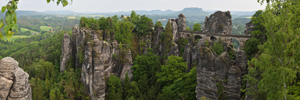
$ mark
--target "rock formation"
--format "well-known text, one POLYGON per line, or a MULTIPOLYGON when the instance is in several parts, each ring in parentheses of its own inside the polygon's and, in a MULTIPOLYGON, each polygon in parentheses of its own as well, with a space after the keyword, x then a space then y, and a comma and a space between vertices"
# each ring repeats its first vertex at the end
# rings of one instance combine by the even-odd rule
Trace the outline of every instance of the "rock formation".
POLYGON ((203 41, 199 41, 197 45, 194 47, 192 61, 197 63, 196 64, 197 74, 197 79, 196 96, 198 100, 200 100, 201 97, 205 97, 209 99, 217 100, 218 98, 221 94, 217 94, 223 89, 220 89, 224 86, 225 90, 221 91, 226 94, 221 96, 227 96, 227 99, 232 100, 239 100, 241 96, 241 88, 242 74, 247 71, 245 71, 246 69, 247 59, 243 58, 246 57, 245 53, 242 51, 230 51, 224 52, 220 55, 219 56, 210 49, 205 46, 205 42, 203 41), (226 52, 233 52, 236 54, 234 58, 231 58, 229 54, 226 52))
MULTIPOLYGON (((133 63, 131 55, 131 51, 123 48, 120 48, 118 43, 114 41, 111 41, 111 35, 107 35, 101 31, 89 30, 89 29, 74 27, 73 34, 71 39, 72 55, 74 55, 72 59, 76 59, 76 66, 81 66, 82 71, 81 74, 82 81, 87 89, 90 95, 92 100, 105 100, 106 84, 106 79, 112 74, 124 79, 126 74, 128 73, 129 77, 132 77, 131 70, 133 63), (126 55, 123 57, 126 61, 124 63, 118 59, 121 55, 126 55)), ((65 43, 65 39, 63 43, 63 48, 65 48, 65 43)), ((63 55, 65 55, 64 50, 66 49, 62 49, 63 51, 63 55)))
MULTIPOLYGON (((173 41, 169 44, 172 44, 168 55, 182 56, 187 63, 188 69, 189 71, 192 67, 196 67, 197 71, 197 86, 195 91, 197 99, 204 97, 215 100, 221 95, 226 97, 231 100, 238 100, 241 96, 241 90, 240 92, 242 75, 246 74, 247 62, 245 52, 241 51, 233 51, 233 50, 230 44, 224 43, 224 52, 220 55, 218 55, 207 46, 213 44, 211 40, 206 41, 207 38, 198 38, 194 37, 192 33, 186 34, 180 34, 180 32, 186 32, 186 18, 182 13, 176 18, 169 19, 172 29, 173 41), (219 94, 221 90, 225 94, 219 94), (227 52, 233 52, 234 55, 227 52)), ((105 98, 106 89, 105 82, 109 75, 115 75, 119 77, 123 80, 128 72, 129 77, 132 77, 131 67, 133 66, 132 55, 132 51, 126 49, 126 45, 120 44, 113 39, 113 33, 102 31, 98 31, 75 27, 73 30, 73 34, 70 40, 71 42, 69 47, 68 42, 68 36, 65 36, 63 44, 63 48, 71 47, 71 49, 62 49, 63 53, 63 58, 68 59, 69 50, 71 50, 72 57, 76 62, 76 66, 79 66, 82 70, 81 77, 84 84, 87 88, 92 100, 104 100, 105 98)), ((214 33, 231 34, 231 17, 230 12, 222 12, 218 11, 205 20, 205 34, 214 33)), ((161 56, 163 54, 164 44, 162 44, 162 39, 163 27, 155 27, 152 35, 145 36, 140 40, 147 45, 139 49, 141 49, 140 53, 146 53, 146 48, 153 48, 154 53, 161 56)), ((65 66, 62 60, 62 64, 65 66)))
POLYGON ((178 17, 178 22, 177 20, 178 26, 178 31, 186 31, 186 26, 187 28, 186 24, 187 20, 186 22, 186 17, 182 14, 181 13, 178 17))
POLYGON ((246 24, 244 34, 246 35, 250 35, 254 28, 255 27, 252 22, 250 22, 246 24))
POLYGON ((0 99, 3 100, 32 100, 32 94, 31 89, 28 78, 29 78, 29 75, 22 69, 18 67, 18 62, 14 60, 14 59, 10 57, 5 57, 7 58, 3 58, 0 62, 0 99))
POLYGON ((66 68, 66 64, 70 57, 72 53, 72 50, 71 41, 69 36, 66 32, 64 35, 62 46, 62 56, 60 66, 60 71, 63 72, 66 68))
POLYGON ((231 34, 232 25, 232 21, 230 12, 229 11, 225 12, 218 11, 208 17, 205 18, 204 27, 204 31, 208 32, 209 33, 226 34, 231 34))
POLYGON ((187 28, 186 23, 186 17, 182 14, 181 14, 177 17, 179 18, 174 19, 176 18, 171 18, 168 20, 169 24, 170 22, 173 30, 172 32, 173 32, 172 36, 173 34, 173 40, 175 40, 175 38, 176 38, 179 31, 186 31, 186 26, 187 28))

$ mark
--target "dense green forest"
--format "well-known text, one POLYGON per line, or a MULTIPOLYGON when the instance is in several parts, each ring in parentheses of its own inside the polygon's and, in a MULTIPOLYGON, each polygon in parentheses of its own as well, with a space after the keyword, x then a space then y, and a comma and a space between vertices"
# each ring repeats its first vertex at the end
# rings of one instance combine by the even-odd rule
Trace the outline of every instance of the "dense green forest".
MULTIPOLYGON (((81 69, 75 66, 75 62, 69 61, 66 72, 61 73, 59 68, 60 64, 63 34, 67 33, 72 37, 72 26, 76 24, 80 27, 95 30, 102 30, 115 36, 111 39, 127 46, 121 47, 132 51, 134 66, 132 66, 133 74, 132 81, 127 74, 123 82, 119 77, 112 75, 107 79, 106 84, 108 94, 104 97, 109 100, 196 100, 196 94, 195 90, 197 83, 197 74, 195 65, 189 70, 186 63, 181 56, 168 56, 167 54, 170 50, 172 38, 172 28, 170 23, 166 23, 162 37, 164 49, 162 54, 158 55, 154 53, 155 49, 142 50, 147 42, 147 36, 152 35, 154 28, 164 26, 161 22, 152 23, 155 21, 144 15, 139 15, 132 11, 131 15, 127 17, 123 16, 118 16, 95 18, 70 19, 66 17, 58 17, 52 16, 20 17, 18 20, 19 31, 14 35, 25 35, 29 37, 25 38, 19 38, 12 41, 0 40, 0 58, 11 56, 19 62, 19 66, 25 70, 30 76, 30 83, 33 95, 32 96, 33 100, 89 100, 90 98, 85 88, 81 82, 81 69)), ((246 53, 248 58, 248 74, 243 77, 244 81, 247 81, 247 88, 242 88, 243 94, 251 95, 257 100, 296 100, 300 99, 300 77, 299 73, 300 57, 300 2, 296 0, 259 0, 260 3, 267 2, 268 4, 265 10, 259 10, 253 15, 251 19, 243 18, 236 18, 233 22, 233 34, 243 34, 245 26, 244 24, 250 21, 254 24, 254 28, 251 34, 252 38, 247 41, 243 49, 246 53)), ((201 31, 202 22, 188 22, 187 30, 196 31, 201 31)), ((222 42, 214 42, 211 48, 218 56, 224 51, 222 42)), ((184 45, 185 40, 182 40, 182 44, 178 45, 184 45)))

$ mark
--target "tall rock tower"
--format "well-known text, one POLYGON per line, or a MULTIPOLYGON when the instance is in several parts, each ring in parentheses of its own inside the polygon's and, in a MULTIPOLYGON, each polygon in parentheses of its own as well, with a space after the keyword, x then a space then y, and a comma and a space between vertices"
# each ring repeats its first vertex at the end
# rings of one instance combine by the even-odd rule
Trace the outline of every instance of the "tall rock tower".
POLYGON ((224 12, 218 11, 208 17, 205 18, 204 27, 204 31, 209 33, 224 34, 231 34, 232 22, 230 11, 224 12))

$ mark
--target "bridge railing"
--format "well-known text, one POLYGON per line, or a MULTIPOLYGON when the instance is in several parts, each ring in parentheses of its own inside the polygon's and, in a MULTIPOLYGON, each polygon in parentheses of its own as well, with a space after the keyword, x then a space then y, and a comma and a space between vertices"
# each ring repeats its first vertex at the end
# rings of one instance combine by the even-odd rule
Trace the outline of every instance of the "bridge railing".
POLYGON ((241 35, 227 34, 225 35, 221 33, 209 33, 201 31, 200 32, 190 31, 180 31, 177 33, 185 33, 196 34, 200 34, 210 36, 217 36, 226 37, 230 37, 245 38, 251 38, 251 36, 249 35, 241 35))

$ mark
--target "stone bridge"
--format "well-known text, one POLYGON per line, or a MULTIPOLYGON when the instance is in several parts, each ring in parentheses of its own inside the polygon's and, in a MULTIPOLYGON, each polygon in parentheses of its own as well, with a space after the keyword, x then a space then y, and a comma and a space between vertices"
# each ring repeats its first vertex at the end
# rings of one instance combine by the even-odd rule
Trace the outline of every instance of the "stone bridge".
POLYGON ((212 33, 199 32, 187 31, 181 31, 176 35, 186 35, 188 37, 192 37, 196 40, 199 39, 203 39, 212 41, 216 41, 220 39, 225 42, 230 43, 235 39, 239 42, 240 46, 239 44, 239 49, 237 50, 239 50, 243 47, 244 47, 246 41, 252 37, 248 35, 236 35, 228 34, 212 33))
POLYGON ((218 11, 216 12, 205 19, 204 24, 203 31, 200 32, 186 31, 186 17, 182 14, 179 15, 178 18, 173 18, 169 19, 169 23, 171 24, 173 31, 173 38, 174 40, 177 36, 182 37, 190 37, 192 36, 195 40, 199 39, 203 39, 207 40, 216 41, 219 39, 223 41, 228 43, 232 43, 234 39, 238 41, 239 42, 239 46, 238 50, 239 50, 243 47, 244 47, 246 41, 252 37, 249 35, 235 35, 231 34, 232 22, 231 15, 229 11, 228 12, 224 12, 218 11))

